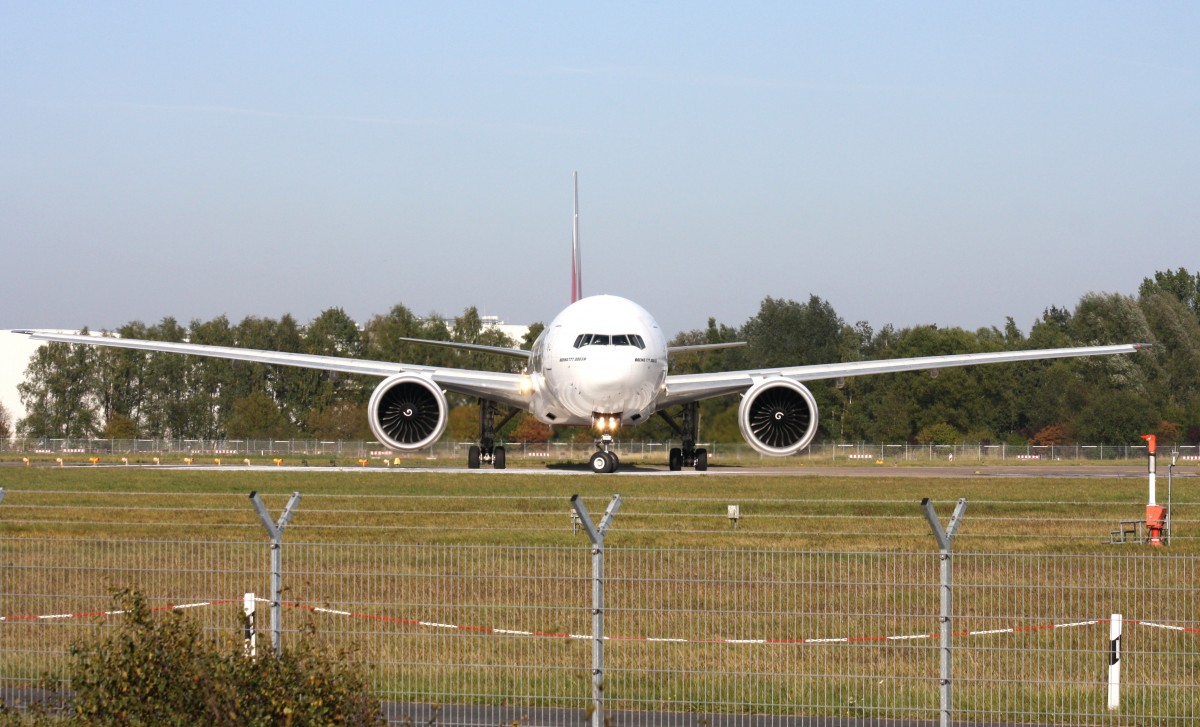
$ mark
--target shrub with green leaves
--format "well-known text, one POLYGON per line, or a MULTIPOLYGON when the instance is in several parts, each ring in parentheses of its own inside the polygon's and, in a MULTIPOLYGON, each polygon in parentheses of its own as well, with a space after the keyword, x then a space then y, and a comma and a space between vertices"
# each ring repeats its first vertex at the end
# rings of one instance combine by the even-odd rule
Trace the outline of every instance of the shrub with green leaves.
POLYGON ((230 638, 223 642, 203 634, 198 624, 180 611, 154 612, 140 593, 126 590, 115 594, 116 608, 125 612, 116 629, 100 639, 73 645, 70 679, 71 692, 64 720, 67 724, 148 726, 187 725, 376 725, 384 723, 378 699, 373 694, 363 672, 342 654, 328 654, 314 645, 316 635, 309 629, 295 648, 284 651, 278 660, 268 651, 253 659, 245 655, 242 640, 230 638))

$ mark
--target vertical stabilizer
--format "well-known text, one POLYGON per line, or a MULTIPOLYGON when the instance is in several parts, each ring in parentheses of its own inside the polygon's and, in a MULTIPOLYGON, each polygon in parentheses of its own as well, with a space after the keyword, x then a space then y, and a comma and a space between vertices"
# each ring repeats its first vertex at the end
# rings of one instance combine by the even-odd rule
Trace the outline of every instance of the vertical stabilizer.
POLYGON ((577 172, 573 172, 574 194, 574 206, 572 252, 571 293, 571 303, 577 302, 582 296, 582 286, 581 263, 579 244, 579 218, 578 195, 578 185, 577 172))

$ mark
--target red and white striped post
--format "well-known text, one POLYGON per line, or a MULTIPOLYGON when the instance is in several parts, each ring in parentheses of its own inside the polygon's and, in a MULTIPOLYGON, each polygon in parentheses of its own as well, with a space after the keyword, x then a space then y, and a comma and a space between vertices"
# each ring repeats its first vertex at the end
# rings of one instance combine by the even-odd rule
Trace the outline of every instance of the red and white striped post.
POLYGON ((1107 708, 1111 710, 1119 709, 1120 691, 1120 668, 1121 652, 1122 614, 1112 614, 1110 621, 1110 640, 1107 708))
POLYGON ((257 657, 256 644, 257 639, 256 614, 256 603, 255 594, 251 592, 246 592, 243 597, 244 621, 244 652, 246 656, 253 658, 257 657))
POLYGON ((1166 515, 1166 509, 1157 505, 1156 498, 1156 435, 1151 434, 1141 436, 1148 444, 1148 501, 1146 509, 1146 526, 1149 532, 1149 544, 1155 547, 1162 547, 1162 541, 1161 537, 1166 515))

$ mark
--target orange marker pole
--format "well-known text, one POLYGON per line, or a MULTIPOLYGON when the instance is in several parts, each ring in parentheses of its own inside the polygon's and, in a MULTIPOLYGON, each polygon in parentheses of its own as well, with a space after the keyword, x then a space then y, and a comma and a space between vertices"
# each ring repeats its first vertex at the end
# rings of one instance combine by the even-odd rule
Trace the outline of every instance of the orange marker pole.
POLYGON ((1156 483, 1155 479, 1156 441, 1156 435, 1148 434, 1140 437, 1148 442, 1148 470, 1149 488, 1148 505, 1156 505, 1156 483))
POLYGON ((1149 532, 1149 543, 1155 547, 1162 547, 1161 536, 1166 512, 1165 508, 1157 506, 1156 499, 1156 435, 1148 434, 1141 437, 1148 442, 1148 481, 1149 485, 1148 500, 1146 511, 1146 525, 1149 532))

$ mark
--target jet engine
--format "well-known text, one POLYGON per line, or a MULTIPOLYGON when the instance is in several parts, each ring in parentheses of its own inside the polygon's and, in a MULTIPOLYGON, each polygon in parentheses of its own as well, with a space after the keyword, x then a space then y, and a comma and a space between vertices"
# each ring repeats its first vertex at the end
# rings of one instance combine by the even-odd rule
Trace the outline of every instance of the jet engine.
POLYGON ((739 407, 738 420, 742 435, 753 448, 764 455, 783 456, 794 454, 807 446, 816 435, 818 420, 818 409, 816 401, 811 392, 798 382, 783 378, 771 378, 753 385, 744 395, 739 407))
POLYGON ((435 442, 444 431, 447 423, 448 407, 445 395, 438 386, 426 378, 413 374, 397 374, 386 379, 376 387, 368 402, 368 413, 370 428, 380 443, 393 450, 408 451, 418 450, 435 442))

